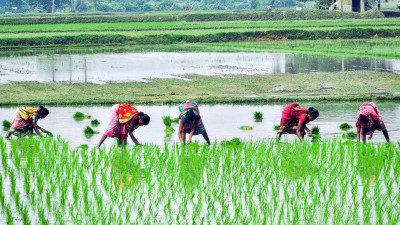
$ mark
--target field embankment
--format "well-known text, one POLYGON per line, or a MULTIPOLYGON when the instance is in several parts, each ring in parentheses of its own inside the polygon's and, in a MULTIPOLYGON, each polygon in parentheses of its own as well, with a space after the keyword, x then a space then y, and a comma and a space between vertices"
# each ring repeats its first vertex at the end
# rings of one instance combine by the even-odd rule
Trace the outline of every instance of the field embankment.
POLYGON ((245 103, 258 102, 326 101, 347 101, 384 100, 400 100, 400 74, 364 71, 352 71, 354 72, 331 73, 291 74, 249 76, 245 75, 225 76, 220 77, 195 75, 186 76, 182 79, 150 79, 151 82, 113 83, 102 84, 80 83, 56 83, 18 82, 7 85, 0 85, 0 105, 34 104, 94 104, 124 102, 133 102, 137 104, 166 103, 178 103, 185 99, 193 99, 197 102, 216 103, 227 102, 225 103, 241 102, 245 103), (27 92, 28 89, 30 94, 17 94, 27 92))

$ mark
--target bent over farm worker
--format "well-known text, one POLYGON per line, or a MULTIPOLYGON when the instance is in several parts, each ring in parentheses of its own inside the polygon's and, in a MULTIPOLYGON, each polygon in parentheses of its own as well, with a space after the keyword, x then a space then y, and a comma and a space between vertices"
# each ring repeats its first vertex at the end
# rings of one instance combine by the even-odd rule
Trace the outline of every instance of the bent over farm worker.
POLYGON ((138 141, 133 134, 133 131, 137 129, 139 126, 148 125, 150 121, 150 117, 142 112, 140 112, 129 104, 125 103, 122 103, 113 105, 110 111, 109 118, 109 124, 98 145, 99 149, 104 140, 108 137, 122 139, 122 144, 126 144, 127 140, 128 134, 136 145, 140 145, 138 141))
POLYGON ((360 135, 362 140, 365 144, 366 140, 366 135, 370 135, 369 140, 371 139, 375 130, 379 130, 383 132, 385 138, 389 143, 389 136, 386 128, 379 111, 378 108, 374 102, 363 102, 360 106, 359 110, 358 111, 356 124, 357 130, 357 140, 360 141, 360 135))
POLYGON ((185 143, 186 139, 186 133, 190 133, 189 134, 188 142, 191 142, 192 136, 201 134, 210 146, 210 142, 199 112, 198 105, 193 101, 189 101, 187 100, 182 102, 179 106, 179 131, 178 133, 181 143, 185 143))
POLYGON ((47 133, 47 131, 37 125, 38 119, 43 119, 49 114, 49 110, 45 107, 41 106, 37 109, 24 106, 20 106, 17 111, 15 111, 11 126, 8 132, 6 133, 5 138, 9 138, 11 134, 17 136, 22 136, 31 135, 34 131, 40 136, 42 136, 40 130, 45 133, 47 133))
POLYGON ((309 122, 314 120, 320 116, 318 110, 312 107, 308 108, 308 109, 300 107, 298 103, 294 103, 286 106, 283 111, 280 124, 280 128, 277 134, 277 139, 280 140, 282 134, 296 134, 301 141, 303 140, 305 133, 305 129, 310 137, 312 132, 306 126, 309 122))

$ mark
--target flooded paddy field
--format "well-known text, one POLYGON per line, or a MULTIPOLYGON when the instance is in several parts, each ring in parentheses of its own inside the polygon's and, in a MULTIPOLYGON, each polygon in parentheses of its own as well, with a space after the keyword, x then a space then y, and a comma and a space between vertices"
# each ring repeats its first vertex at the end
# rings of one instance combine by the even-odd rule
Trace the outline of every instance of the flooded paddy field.
MULTIPOLYGON (((276 132, 273 128, 275 125, 279 125, 282 111, 286 104, 260 105, 219 105, 200 105, 200 110, 203 121, 209 136, 212 143, 235 138, 239 138, 247 141, 265 139, 275 138, 276 132), (254 115, 255 112, 261 112, 264 119, 260 122, 255 122, 254 115), (253 130, 241 130, 240 127, 246 125, 251 126, 253 130)), ((107 126, 109 113, 111 105, 104 105, 100 106, 80 106, 58 107, 48 106, 50 112, 47 118, 40 120, 38 124, 44 128, 50 130, 55 136, 59 135, 68 142, 71 146, 76 147, 85 144, 91 147, 96 146, 107 126), (90 115, 92 120, 96 119, 100 121, 100 125, 92 128, 100 133, 86 138, 83 131, 86 126, 91 126, 91 120, 75 121, 72 116, 78 111, 90 115)), ((356 131, 355 124, 359 103, 328 103, 324 104, 308 103, 301 103, 300 105, 307 108, 314 107, 318 109, 320 113, 320 117, 307 125, 310 129, 314 126, 320 127, 320 133, 323 138, 331 138, 337 136, 341 136, 343 132, 339 128, 340 123, 348 123, 354 127, 351 131, 356 131)), ((165 127, 161 117, 169 115, 173 118, 178 117, 178 105, 157 105, 159 106, 134 105, 138 110, 142 111, 150 116, 151 120, 149 125, 138 128, 134 133, 140 143, 151 143, 162 145, 166 142, 168 143, 179 142, 177 131, 178 129, 178 124, 172 124, 175 132, 167 135, 164 131, 165 127)), ((377 104, 389 133, 391 140, 400 140, 400 103, 386 103, 382 102, 377 104)), ((13 114, 18 107, 0 107, 0 114, 2 118, 11 121, 13 114)), ((377 131, 372 140, 374 143, 385 142, 382 132, 377 131)), ((113 139, 108 138, 104 144, 108 146, 115 144, 113 139)), ((283 139, 292 140, 296 139, 295 135, 284 135, 283 139)), ((193 137, 195 141, 204 142, 202 135, 193 137)), ((2 131, 3 136, 6 131, 2 131)), ((129 138, 129 143, 132 143, 129 138)))
MULTIPOLYGON (((1 161, 0 166, 0 222, 10 224, 69 224, 84 223, 107 224, 160 224, 164 223, 189 224, 223 224, 268 223, 272 224, 291 223, 312 224, 355 223, 394 224, 400 219, 397 210, 399 202, 400 154, 399 141, 388 144, 365 144, 334 138, 326 138, 319 142, 283 142, 277 143, 273 140, 256 141, 252 140, 234 144, 206 146, 193 143, 185 146, 152 144, 141 147, 107 147, 100 149, 84 146, 76 148, 61 139, 51 138, 39 138, 5 140, 0 136, 1 161)), ((331 125, 336 125, 338 118, 332 118, 331 125)))
POLYGON ((92 83, 144 81, 149 78, 176 78, 183 75, 194 74, 211 76, 232 75, 270 75, 282 73, 289 73, 336 72, 362 70, 387 72, 400 73, 400 60, 392 59, 363 58, 359 57, 317 55, 294 53, 244 53, 190 52, 149 52, 145 53, 116 53, 80 54, 52 54, 17 56, 0 56, 0 84, 5 84, 14 81, 63 82, 83 83, 87 82, 92 83))

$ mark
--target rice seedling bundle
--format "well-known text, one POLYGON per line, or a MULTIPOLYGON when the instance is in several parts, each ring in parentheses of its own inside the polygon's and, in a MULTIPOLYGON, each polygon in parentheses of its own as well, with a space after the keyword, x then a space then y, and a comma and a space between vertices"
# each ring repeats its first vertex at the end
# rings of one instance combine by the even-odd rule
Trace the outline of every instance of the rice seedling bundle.
POLYGON ((254 116, 255 121, 260 122, 258 121, 262 121, 263 117, 262 113, 260 112, 256 112, 255 111, 254 116))
POLYGON ((378 144, 376 145, 345 141, 339 138, 322 140, 314 143, 284 142, 277 143, 273 140, 267 140, 251 142, 242 141, 235 144, 215 144, 210 146, 193 143, 183 146, 176 144, 161 146, 150 144, 143 147, 129 146, 122 147, 115 146, 102 150, 84 147, 70 148, 66 142, 61 139, 39 138, 21 138, 21 145, 9 146, 9 142, 0 142, 8 159, 7 172, 0 175, 0 204, 3 223, 15 223, 29 219, 29 223, 88 223, 104 221, 108 223, 247 223, 292 223, 301 221, 320 224, 335 220, 339 223, 397 223, 398 217, 389 213, 397 209, 400 197, 398 190, 400 167, 400 143, 378 144), (15 165, 17 156, 21 158, 19 168, 15 165), (25 162, 29 156, 33 162, 28 166, 25 162), (4 180, 11 181, 9 186, 4 186, 4 180), (5 199, 1 196, 12 196, 5 199))
POLYGON ((12 123, 7 120, 3 120, 2 125, 4 128, 10 128, 11 124, 12 123))
POLYGON ((90 115, 86 115, 81 112, 75 112, 73 116, 74 120, 79 121, 81 121, 85 119, 90 119, 91 117, 90 115))
POLYGON ((163 122, 166 127, 170 127, 172 123, 172 120, 170 116, 168 115, 169 116, 165 116, 161 119, 163 119, 163 122))

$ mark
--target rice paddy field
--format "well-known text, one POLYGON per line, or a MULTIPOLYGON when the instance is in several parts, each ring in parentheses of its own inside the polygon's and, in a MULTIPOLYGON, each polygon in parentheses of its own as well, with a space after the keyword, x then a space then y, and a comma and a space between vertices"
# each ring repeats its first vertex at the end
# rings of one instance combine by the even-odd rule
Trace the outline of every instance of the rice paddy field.
POLYGON ((137 223, 142 224, 178 223, 191 224, 195 223, 216 224, 280 224, 284 223, 309 224, 313 223, 320 224, 395 224, 399 221, 400 143, 394 142, 387 144, 363 144, 336 138, 322 140, 318 142, 285 142, 277 143, 271 139, 254 142, 237 142, 215 143, 212 147, 195 143, 184 146, 176 144, 162 146, 150 144, 140 147, 114 147, 98 149, 81 146, 73 149, 61 138, 47 138, 13 139, 6 141, 0 137, 1 156, 0 191, 1 222, 9 224, 43 224, 47 223, 66 224, 74 223, 117 224, 137 223))

